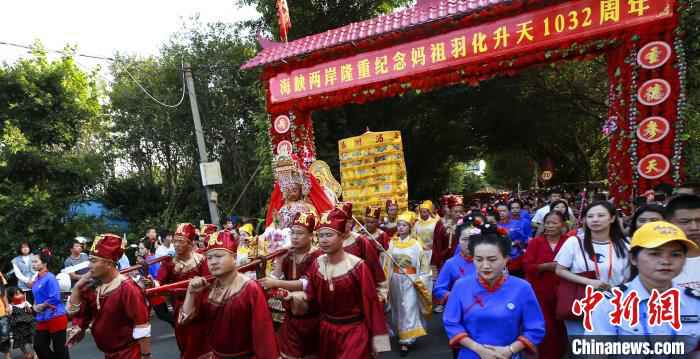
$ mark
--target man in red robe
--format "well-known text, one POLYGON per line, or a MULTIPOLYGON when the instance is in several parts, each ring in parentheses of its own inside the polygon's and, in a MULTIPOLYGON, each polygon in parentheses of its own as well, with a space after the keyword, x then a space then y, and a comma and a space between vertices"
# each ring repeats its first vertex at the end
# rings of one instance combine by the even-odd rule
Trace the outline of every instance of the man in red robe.
POLYGON ((387 217, 385 217, 380 225, 380 227, 383 231, 387 233, 390 238, 393 237, 397 230, 397 226, 398 222, 397 219, 399 211, 399 205, 397 201, 393 200, 388 200, 387 199, 385 209, 386 207, 387 217))
MULTIPOLYGON (((147 281, 147 286, 162 285, 186 280, 198 276, 206 276, 210 274, 204 255, 194 251, 195 225, 188 223, 179 224, 174 237, 175 257, 165 259, 160 266, 155 283, 147 281)), ((207 337, 200 335, 207 329, 207 323, 200 321, 191 321, 187 326, 176 323, 175 330, 176 341, 180 351, 182 359, 197 359, 210 351, 207 341, 207 337)), ((184 299, 184 294, 177 294, 172 297, 175 318, 178 318, 184 299)), ((205 227, 203 235, 211 234, 211 227, 205 227)))
POLYGON ((208 322, 208 330, 198 333, 197 338, 208 337, 214 359, 237 358, 278 359, 279 355, 271 314, 263 290, 257 282, 237 272, 236 264, 237 252, 237 244, 230 231, 221 231, 210 236, 206 253, 209 269, 215 279, 211 285, 204 277, 195 277, 190 282, 179 318, 180 325, 198 319, 208 322))
POLYGON ((374 241, 363 234, 351 231, 351 225, 354 221, 352 214, 352 203, 348 202, 343 202, 336 208, 347 216, 346 227, 342 234, 344 251, 360 258, 364 260, 371 272, 377 289, 377 294, 382 302, 386 302, 388 295, 388 282, 383 267, 380 254, 383 250, 380 243, 374 241))
POLYGON ((435 227, 433 241, 433 251, 431 263, 440 269, 445 260, 450 258, 454 253, 458 245, 458 234, 455 233, 456 227, 465 215, 464 210, 463 197, 459 195, 446 195, 449 210, 444 218, 438 221, 435 227))
POLYGON ((319 316, 318 312, 310 312, 300 316, 295 315, 292 306, 296 302, 291 298, 302 295, 308 284, 308 273, 312 264, 322 252, 311 245, 317 219, 316 215, 311 212, 301 212, 296 215, 291 227, 291 250, 280 259, 280 265, 273 270, 272 277, 263 278, 259 282, 267 290, 281 289, 280 297, 287 300, 283 301, 286 317, 279 330, 279 337, 280 351, 283 358, 307 358, 317 356, 318 352, 318 342, 319 316))
POLYGON ((82 340, 87 329, 91 327, 91 332, 98 349, 104 353, 106 359, 129 359, 150 358, 150 310, 142 290, 131 278, 119 274, 117 263, 123 254, 122 240, 119 236, 111 234, 103 234, 94 242, 90 255, 90 271, 78 281, 72 291, 68 307, 68 314, 73 316, 75 325, 70 331, 66 346, 70 347, 82 340))
POLYGON ((381 207, 377 206, 370 206, 365 209, 364 226, 368 233, 366 234, 376 241, 380 243, 385 250, 388 249, 389 243, 391 239, 391 236, 380 228, 379 227, 380 218, 381 214, 381 207))
POLYGON ((363 260, 344 251, 343 243, 348 217, 345 211, 338 208, 323 214, 317 227, 317 235, 319 239, 319 245, 324 254, 315 259, 309 274, 309 281, 305 295, 309 308, 317 310, 321 313, 319 355, 320 359, 366 359, 373 353, 385 352, 390 350, 389 340, 381 303, 378 298, 372 274, 363 260))

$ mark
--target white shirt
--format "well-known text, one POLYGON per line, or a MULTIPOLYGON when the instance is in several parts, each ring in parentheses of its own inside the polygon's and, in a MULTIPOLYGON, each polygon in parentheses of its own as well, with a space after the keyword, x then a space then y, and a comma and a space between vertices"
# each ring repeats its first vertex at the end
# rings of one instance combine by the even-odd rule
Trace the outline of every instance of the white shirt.
MULTIPOLYGON (((548 204, 543 207, 537 210, 532 218, 531 223, 534 224, 542 224, 544 220, 544 217, 549 213, 551 209, 549 204, 548 204)), ((575 218, 572 210, 569 206, 568 210, 570 219, 571 218, 575 218)))
POLYGON ((674 278, 674 285, 682 287, 687 287, 695 289, 700 289, 700 257, 695 257, 691 258, 687 258, 685 265, 682 271, 678 276, 674 278))
POLYGON ((175 252, 174 245, 171 244, 169 247, 163 246, 165 245, 160 245, 156 248, 155 255, 156 258, 166 256, 174 256, 175 252))
MULTIPOLYGON (((593 245, 598 264, 598 271, 599 279, 614 286, 624 283, 629 275, 629 259, 628 255, 624 258, 616 257, 613 243, 605 244, 599 244, 594 242, 593 245), (612 250, 612 274, 609 276, 610 260, 607 256, 612 250)), ((586 255, 582 252, 576 236, 572 236, 565 241, 555 258, 555 262, 564 267, 574 274, 583 272, 596 270, 596 264, 586 255), (586 261, 588 265, 588 270, 586 267, 586 261)), ((583 238, 580 243, 583 245, 583 238)))

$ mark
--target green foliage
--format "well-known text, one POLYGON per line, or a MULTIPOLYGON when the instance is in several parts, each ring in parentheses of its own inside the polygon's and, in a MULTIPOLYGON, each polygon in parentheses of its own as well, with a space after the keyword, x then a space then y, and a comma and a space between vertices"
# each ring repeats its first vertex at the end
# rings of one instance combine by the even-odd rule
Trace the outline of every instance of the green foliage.
POLYGON ((195 21, 184 31, 175 35, 156 58, 121 58, 112 69, 115 80, 110 95, 114 129, 119 135, 114 138, 114 145, 127 173, 126 177, 112 180, 107 187, 104 198, 109 207, 114 208, 130 220, 137 231, 153 226, 173 229, 178 221, 198 222, 201 218, 208 221, 209 215, 199 172, 199 159, 194 132, 194 126, 188 98, 176 110, 160 106, 145 96, 124 70, 125 68, 157 98, 172 105, 178 101, 182 90, 181 65, 183 61, 191 64, 209 160, 220 160, 224 184, 216 187, 222 216, 233 213, 259 217, 264 212, 272 184, 264 98, 257 73, 239 70, 240 65, 255 54, 254 44, 248 40, 237 26, 218 23, 204 25, 195 21), (248 189, 243 193, 245 185, 258 166, 263 167, 248 189), (242 197, 237 207, 232 208, 241 193, 242 197))
MULTIPOLYGON (((355 0, 351 1, 331 0, 295 0, 288 3, 292 25, 289 35, 289 41, 309 35, 322 32, 351 23, 369 19, 379 15, 388 13, 400 6, 404 6, 414 2, 410 0, 355 0)), ((246 25, 256 32, 262 31, 267 33, 278 34, 278 28, 276 0, 234 0, 236 5, 253 5, 262 16, 259 20, 249 21, 246 25)))
POLYGON ((700 8, 696 5, 689 9, 683 18, 683 27, 687 62, 688 68, 687 81, 688 109, 686 113, 687 126, 685 136, 687 140, 686 147, 686 167, 688 181, 696 182, 700 181, 700 8))
MULTIPOLYGON (((66 217, 71 202, 87 197, 97 189, 105 175, 104 155, 98 139, 103 133, 99 89, 93 77, 79 69, 69 55, 50 62, 39 47, 30 57, 9 65, 0 66, 0 129, 2 140, 0 144, 0 221, 3 225, 0 229, 0 262, 5 263, 11 258, 19 241, 28 240, 36 247, 51 247, 58 255, 66 248, 70 240, 75 236, 76 222, 66 217)), ((90 221, 80 220, 80 227, 88 227, 90 221)))

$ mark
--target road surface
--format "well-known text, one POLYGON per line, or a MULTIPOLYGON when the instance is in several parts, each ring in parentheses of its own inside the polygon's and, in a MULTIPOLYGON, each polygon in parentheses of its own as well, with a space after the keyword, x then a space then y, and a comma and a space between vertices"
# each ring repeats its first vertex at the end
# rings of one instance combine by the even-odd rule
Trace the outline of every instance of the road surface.
MULTIPOLYGON (((409 354, 408 358, 419 358, 452 359, 451 352, 447 344, 447 339, 444 333, 440 314, 434 314, 428 323, 429 335, 419 339, 413 349, 409 354)), ((173 332, 169 325, 159 320, 154 316, 152 319, 152 347, 153 359, 178 359, 179 353, 173 332)), ((88 335, 81 343, 71 349, 71 359, 97 359, 102 358, 101 353, 97 350, 91 336, 88 335)), ((399 358, 398 351, 398 346, 395 340, 392 340, 392 347, 394 351, 381 355, 380 358, 392 359, 399 358)), ((21 358, 18 352, 16 352, 14 358, 21 358)))

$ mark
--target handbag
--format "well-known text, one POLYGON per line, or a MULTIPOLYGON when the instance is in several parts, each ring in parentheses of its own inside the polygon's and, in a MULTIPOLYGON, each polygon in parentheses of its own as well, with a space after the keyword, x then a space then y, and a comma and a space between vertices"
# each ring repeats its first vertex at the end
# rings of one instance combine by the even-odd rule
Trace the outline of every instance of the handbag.
MULTIPOLYGON (((557 320, 581 320, 583 316, 577 316, 572 313, 573 302, 579 299, 585 297, 585 290, 586 286, 578 283, 571 282, 565 279, 561 279, 557 288, 556 309, 555 316, 557 320)), ((597 279, 597 273, 589 269, 587 256, 580 239, 577 237, 578 244, 584 257, 584 261, 586 268, 586 272, 576 273, 575 274, 591 279, 597 279)))

